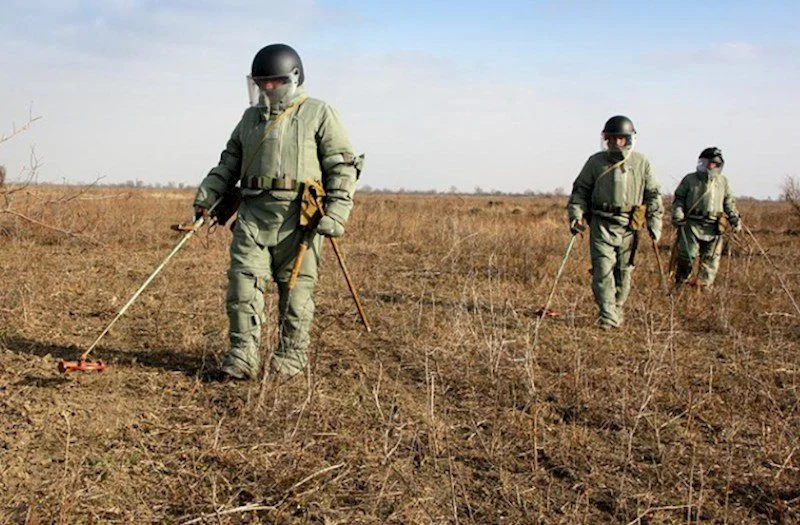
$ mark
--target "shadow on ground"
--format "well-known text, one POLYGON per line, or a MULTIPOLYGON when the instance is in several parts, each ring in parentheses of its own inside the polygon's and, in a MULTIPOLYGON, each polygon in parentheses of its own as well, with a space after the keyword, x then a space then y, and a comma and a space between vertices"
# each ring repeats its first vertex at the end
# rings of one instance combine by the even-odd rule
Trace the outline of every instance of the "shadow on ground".
MULTIPOLYGON (((169 371, 181 372, 189 376, 206 376, 209 368, 215 368, 215 362, 211 356, 189 354, 161 349, 143 350, 123 350, 106 347, 98 347, 92 357, 100 358, 110 365, 131 365, 136 364, 146 367, 169 371)), ((85 349, 72 346, 65 346, 42 341, 37 341, 17 336, 13 336, 0 340, 1 345, 9 351, 20 356, 29 356, 44 357, 48 355, 57 360, 76 360, 85 349)))

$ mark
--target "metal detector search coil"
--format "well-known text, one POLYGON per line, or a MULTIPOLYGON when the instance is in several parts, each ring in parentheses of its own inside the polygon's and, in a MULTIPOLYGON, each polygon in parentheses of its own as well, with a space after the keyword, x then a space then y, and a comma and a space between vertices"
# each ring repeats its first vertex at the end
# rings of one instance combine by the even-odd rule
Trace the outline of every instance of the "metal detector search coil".
POLYGON ((102 360, 94 361, 95 362, 85 360, 71 361, 60 360, 58 364, 58 369, 60 373, 65 374, 74 371, 95 371, 102 372, 106 369, 106 365, 102 360))

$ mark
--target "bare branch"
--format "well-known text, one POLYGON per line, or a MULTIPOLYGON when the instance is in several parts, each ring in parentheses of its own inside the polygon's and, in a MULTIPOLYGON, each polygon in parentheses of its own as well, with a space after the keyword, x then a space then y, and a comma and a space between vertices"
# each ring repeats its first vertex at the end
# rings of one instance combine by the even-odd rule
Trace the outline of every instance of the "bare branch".
POLYGON ((95 245, 102 246, 102 243, 91 237, 85 235, 60 228, 42 222, 9 208, 0 210, 0 214, 9 214, 17 217, 39 226, 76 238, 89 242, 95 245))
POLYGON ((104 179, 104 176, 98 176, 93 182, 87 185, 83 186, 77 191, 71 194, 61 198, 57 199, 49 199, 41 204, 43 205, 62 204, 72 201, 80 198, 90 190, 98 185, 100 181, 104 179))
POLYGON ((239 513, 252 512, 267 510, 275 511, 278 507, 276 506, 269 506, 257 504, 250 504, 223 510, 219 509, 215 513, 203 514, 197 518, 183 522, 183 525, 187 525, 204 522, 206 519, 215 518, 219 519, 220 516, 239 513))
POLYGON ((7 134, 0 135, 0 144, 9 140, 15 136, 26 131, 31 127, 33 123, 41 119, 43 117, 39 116, 33 117, 31 113, 26 123, 20 127, 15 126, 17 125, 12 124, 12 131, 7 134))
POLYGON ((9 209, 11 205, 11 196, 26 190, 33 182, 41 166, 41 164, 35 150, 35 146, 32 146, 30 155, 29 166, 22 168, 19 178, 22 182, 16 183, 12 186, 8 186, 4 189, 0 186, 0 196, 2 196, 5 203, 5 208, 9 209))
MULTIPOLYGON (((0 206, 0 215, 7 214, 44 228, 78 239, 83 240, 95 245, 102 245, 102 243, 93 238, 83 234, 48 224, 14 209, 12 205, 14 195, 24 191, 32 184, 37 183, 36 178, 41 165, 40 160, 36 153, 35 146, 31 146, 29 165, 22 167, 19 176, 20 181, 12 186, 6 186, 6 170, 4 166, 0 166, 0 196, 3 202, 0 206)), ((11 133, 0 136, 0 143, 6 142, 15 136, 29 129, 33 123, 39 120, 40 116, 34 117, 30 110, 28 120, 21 128, 13 124, 11 133)), ((43 204, 66 203, 79 197, 97 184, 102 176, 89 186, 79 191, 55 201, 49 200, 43 204)))

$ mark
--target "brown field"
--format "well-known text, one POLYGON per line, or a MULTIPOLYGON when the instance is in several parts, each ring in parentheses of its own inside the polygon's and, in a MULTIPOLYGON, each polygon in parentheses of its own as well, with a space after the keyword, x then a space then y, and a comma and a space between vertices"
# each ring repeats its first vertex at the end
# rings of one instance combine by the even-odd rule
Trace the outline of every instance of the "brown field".
MULTIPOLYGON (((226 348, 224 301, 229 230, 194 238, 107 336, 96 353, 112 365, 105 373, 57 374, 57 359, 77 357, 92 341, 179 238, 167 225, 186 219, 193 193, 138 189, 31 188, 14 195, 13 209, 45 224, 81 234, 73 236, 0 212, 0 523, 186 522, 409 523, 800 523, 800 319, 769 261, 780 268, 791 294, 800 298, 800 222, 787 203, 740 202, 744 218, 770 256, 766 259, 746 235, 737 236, 723 262, 716 288, 705 294, 689 292, 672 301, 660 292, 652 248, 643 238, 624 330, 607 334, 594 327, 587 238, 579 238, 551 307, 564 315, 545 320, 534 346, 535 313, 544 303, 568 239, 563 198, 361 195, 342 244, 375 330, 364 333, 330 251, 324 257, 309 375, 288 382, 218 383, 206 378, 226 348)), ((275 343, 273 323, 267 325, 265 354, 275 343)), ((661 250, 666 260, 672 231, 667 228, 661 250)), ((277 302, 271 289, 267 305, 274 320, 277 302)))

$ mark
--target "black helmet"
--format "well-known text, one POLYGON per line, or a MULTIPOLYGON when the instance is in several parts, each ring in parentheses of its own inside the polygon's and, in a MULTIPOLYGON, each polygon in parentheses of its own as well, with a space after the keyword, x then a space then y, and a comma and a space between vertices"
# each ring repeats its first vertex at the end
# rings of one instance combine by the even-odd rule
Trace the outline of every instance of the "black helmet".
POLYGON ((252 79, 263 78, 288 77, 295 77, 297 81, 297 85, 302 85, 304 81, 304 71, 301 59, 297 52, 290 46, 283 44, 271 44, 261 49, 255 56, 252 63, 251 72, 252 79))
POLYGON ((633 135, 637 133, 631 120, 625 116, 617 115, 608 119, 602 131, 603 134, 607 136, 628 135, 633 135))
POLYGON ((708 162, 714 162, 721 167, 724 163, 724 160, 721 149, 714 147, 708 147, 701 152, 699 156, 700 159, 707 159, 708 162))

